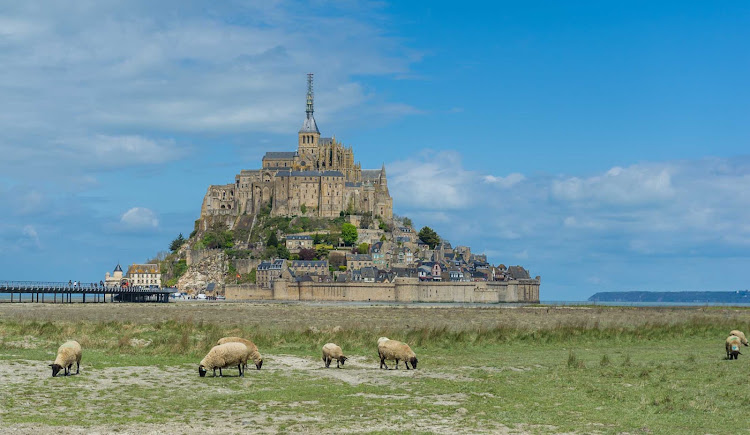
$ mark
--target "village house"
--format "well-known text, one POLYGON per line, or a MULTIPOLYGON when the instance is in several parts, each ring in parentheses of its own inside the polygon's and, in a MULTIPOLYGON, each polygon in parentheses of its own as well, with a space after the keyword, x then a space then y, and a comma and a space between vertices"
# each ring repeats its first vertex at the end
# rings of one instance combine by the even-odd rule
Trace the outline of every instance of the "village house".
POLYGON ((298 253, 302 249, 311 249, 313 246, 313 238, 309 235, 288 235, 285 237, 286 241, 286 246, 287 250, 291 253, 298 253))
POLYGON ((329 275, 329 265, 328 260, 320 260, 316 261, 308 260, 294 260, 290 262, 289 269, 298 277, 307 275, 316 276, 325 276, 329 275))
POLYGON ((364 267, 371 267, 374 265, 372 256, 369 254, 356 254, 346 253, 347 268, 350 270, 356 270, 360 269, 364 267))
POLYGON ((267 288, 271 288, 272 281, 284 279, 291 279, 291 274, 289 270, 285 259, 273 259, 275 260, 261 262, 258 266, 256 272, 256 282, 260 287, 267 288))

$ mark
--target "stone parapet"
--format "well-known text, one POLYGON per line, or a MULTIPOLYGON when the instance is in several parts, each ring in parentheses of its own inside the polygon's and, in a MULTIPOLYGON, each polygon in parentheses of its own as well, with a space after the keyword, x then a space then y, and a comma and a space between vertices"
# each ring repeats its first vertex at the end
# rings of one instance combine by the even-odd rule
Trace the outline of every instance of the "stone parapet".
POLYGON ((398 302, 409 303, 413 302, 480 303, 539 303, 539 280, 523 280, 504 282, 421 282, 416 278, 398 278, 392 283, 326 283, 274 281, 270 289, 263 289, 255 285, 226 285, 226 299, 245 300, 319 301, 342 302, 398 302))

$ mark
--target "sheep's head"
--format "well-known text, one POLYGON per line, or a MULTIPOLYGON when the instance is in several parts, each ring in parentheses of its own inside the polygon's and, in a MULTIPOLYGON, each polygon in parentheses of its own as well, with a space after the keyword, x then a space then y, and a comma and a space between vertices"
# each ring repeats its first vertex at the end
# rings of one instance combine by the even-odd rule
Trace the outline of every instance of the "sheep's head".
POLYGON ((261 359, 255 362, 255 363, 257 370, 261 370, 261 368, 263 364, 263 360, 261 359))
POLYGON ((200 365, 199 368, 199 373, 200 377, 205 377, 207 371, 203 365, 200 365))
POLYGON ((410 362, 413 368, 416 369, 418 361, 416 357, 414 357, 410 359, 410 362))
POLYGON ((58 373, 63 367, 61 365, 57 364, 52 364, 48 365, 52 368, 52 377, 55 377, 58 373))
POLYGON ((340 364, 343 366, 345 362, 348 358, 344 356, 341 356, 339 360, 340 364))

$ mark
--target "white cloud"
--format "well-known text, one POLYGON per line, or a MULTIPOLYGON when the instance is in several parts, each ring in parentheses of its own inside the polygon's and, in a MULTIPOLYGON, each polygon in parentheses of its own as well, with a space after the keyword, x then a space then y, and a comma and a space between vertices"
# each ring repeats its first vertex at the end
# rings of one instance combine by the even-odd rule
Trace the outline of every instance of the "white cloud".
POLYGON ((134 207, 125 212, 121 217, 120 221, 123 230, 132 231, 149 230, 153 230, 157 228, 159 224, 159 221, 155 213, 149 209, 140 207, 134 207))
POLYGON ((493 184, 497 185, 502 188, 509 188, 525 180, 525 176, 519 173, 512 173, 504 177, 489 175, 485 175, 483 179, 485 183, 493 184))
POLYGON ((663 200, 672 197, 675 193, 671 182, 672 168, 661 165, 634 165, 627 168, 613 167, 604 174, 587 178, 569 177, 554 181, 551 187, 552 196, 561 200, 582 202, 589 201, 595 201, 622 205, 643 203, 663 200))
POLYGON ((180 157, 185 154, 185 150, 178 148, 173 140, 156 141, 139 135, 113 136, 101 134, 91 137, 67 140, 61 143, 58 151, 61 155, 71 159, 76 158, 82 163, 90 166, 103 167, 121 167, 135 165, 157 165, 180 157))
POLYGON ((180 138, 183 134, 227 135, 246 132, 287 133, 297 129, 304 113, 305 72, 316 72, 316 113, 319 123, 346 116, 354 106, 371 121, 421 113, 418 109, 402 101, 388 101, 363 85, 356 76, 409 74, 409 65, 422 57, 390 33, 379 4, 339 2, 307 5, 300 2, 262 2, 247 4, 216 4, 207 9, 203 3, 180 2, 180 7, 143 1, 121 3, 47 3, 43 8, 22 1, 7 5, 0 18, 0 59, 0 93, 3 97, 3 108, 0 112, 0 169, 14 171, 32 164, 45 174, 77 170, 110 170, 113 154, 122 166, 163 163, 183 156, 185 147, 180 138))
POLYGON ((36 230, 33 225, 25 225, 22 230, 22 233, 33 246, 37 248, 41 247, 40 239, 36 230))
POLYGON ((445 151, 436 153, 431 151, 424 151, 415 158, 389 164, 389 184, 394 201, 406 208, 418 208, 430 210, 444 210, 459 209, 467 206, 474 201, 473 186, 477 182, 477 177, 474 173, 463 169, 460 154, 456 152, 445 151))

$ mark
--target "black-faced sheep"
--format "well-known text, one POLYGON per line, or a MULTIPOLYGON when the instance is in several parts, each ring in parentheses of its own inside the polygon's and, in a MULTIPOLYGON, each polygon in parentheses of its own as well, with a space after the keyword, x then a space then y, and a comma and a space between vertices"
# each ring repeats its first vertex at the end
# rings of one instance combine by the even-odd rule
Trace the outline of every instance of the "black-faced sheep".
POLYGON ((748 341, 745 336, 744 333, 738 330, 734 330, 730 331, 730 336, 735 336, 739 338, 741 342, 744 346, 748 346, 748 341))
POLYGON ((406 344, 396 340, 391 340, 385 337, 381 337, 378 341, 378 354, 380 358, 380 368, 389 368, 385 362, 387 360, 395 360, 396 364, 394 368, 398 369, 398 364, 400 360, 403 360, 408 371, 410 369, 409 364, 411 364, 412 368, 416 369, 418 361, 415 354, 410 347, 406 344))
POLYGON ((740 349, 741 341, 740 337, 732 335, 727 338, 725 344, 727 355, 727 359, 738 359, 738 355, 741 354, 740 349))
POLYGON ((333 359, 337 361, 337 368, 341 368, 345 362, 348 358, 344 356, 341 347, 333 343, 327 343, 322 347, 323 360, 325 363, 325 367, 328 368, 333 359))
POLYGON ((224 337, 218 341, 218 345, 233 342, 242 343, 247 347, 250 353, 250 359, 252 359, 255 365, 257 370, 260 370, 263 364, 263 360, 260 354, 256 345, 252 341, 239 337, 224 337))
POLYGON ((52 369, 52 376, 55 377, 61 369, 64 369, 64 375, 66 376, 70 375, 70 371, 73 363, 77 364, 76 374, 79 374, 80 364, 82 353, 81 345, 76 341, 71 341, 66 342, 59 347, 55 361, 50 366, 52 369))
POLYGON ((214 346, 199 364, 199 376, 204 377, 208 370, 213 370, 214 378, 216 375, 216 369, 219 369, 220 376, 223 376, 222 369, 232 366, 237 365, 240 377, 244 377, 244 372, 243 367, 246 365, 251 353, 245 344, 234 342, 214 346))

